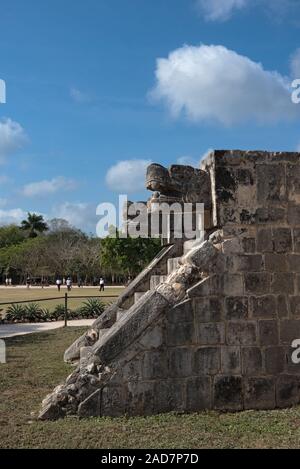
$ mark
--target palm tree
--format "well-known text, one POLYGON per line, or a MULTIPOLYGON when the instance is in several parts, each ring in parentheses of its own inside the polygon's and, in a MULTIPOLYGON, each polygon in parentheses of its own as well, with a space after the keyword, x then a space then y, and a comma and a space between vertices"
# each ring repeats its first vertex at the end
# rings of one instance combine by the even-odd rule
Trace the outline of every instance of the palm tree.
POLYGON ((21 223, 21 229, 27 231, 30 238, 36 238, 39 233, 43 233, 49 229, 47 224, 46 224, 42 215, 36 215, 38 214, 28 212, 28 215, 27 220, 23 220, 21 223))

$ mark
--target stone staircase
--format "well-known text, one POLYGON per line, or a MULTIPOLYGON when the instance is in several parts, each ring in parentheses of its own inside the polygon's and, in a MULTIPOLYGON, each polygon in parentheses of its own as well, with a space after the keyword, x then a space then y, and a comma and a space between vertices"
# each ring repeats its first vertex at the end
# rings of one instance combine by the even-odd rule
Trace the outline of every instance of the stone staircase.
MULTIPOLYGON (((151 275, 150 280, 149 290, 154 290, 161 284, 165 282, 167 278, 171 273, 175 271, 179 264, 181 257, 172 257, 167 259, 166 267, 166 274, 155 275, 155 274, 151 275)), ((140 298, 147 292, 143 291, 138 291, 134 293, 134 303, 135 303, 140 300, 140 298)), ((120 318, 123 312, 119 312, 116 318, 120 318)))
POLYGON ((181 256, 186 249, 183 243, 165 245, 161 250, 144 270, 127 286, 125 290, 119 297, 116 303, 107 309, 94 323, 91 329, 67 349, 64 356, 66 362, 76 363, 81 358, 81 353, 86 354, 85 347, 91 347, 95 342, 104 337, 115 323, 119 323, 129 310, 136 304, 143 300, 145 294, 151 291, 155 291, 160 284, 164 283, 170 274, 178 267, 181 256))
MULTIPOLYGON (((133 297, 133 304, 136 304, 149 290, 154 291, 158 286, 166 281, 169 275, 173 273, 180 265, 181 256, 171 257, 165 256, 163 259, 164 261, 160 267, 161 272, 166 272, 164 273, 156 274, 152 274, 149 279, 149 288, 145 291, 135 291, 133 297)), ((194 240, 190 241, 187 241, 183 243, 182 253, 185 255, 193 248, 195 244, 194 240)), ((120 308, 116 316, 116 321, 119 321, 123 315, 127 310, 120 308)), ((155 271, 155 267, 153 265, 150 271, 155 271)), ((158 256, 160 256, 160 252, 158 256)))
MULTIPOLYGON (((126 309, 121 307, 117 310, 115 321, 111 326, 111 328, 115 322, 120 322, 131 307, 139 302, 147 292, 156 290, 158 286, 164 283, 167 279, 169 275, 176 271, 180 264, 181 256, 171 257, 174 252, 182 252, 185 256, 194 246, 196 241, 186 241, 181 248, 179 247, 175 250, 170 249, 170 246, 163 248, 160 252, 145 270, 150 273, 149 280, 145 283, 140 282, 143 288, 148 287, 147 291, 135 291, 126 300, 127 305, 130 304, 126 309), (156 260, 160 259, 160 265, 158 270, 156 260), (151 273, 156 272, 159 270, 161 274, 151 273)), ((106 335, 110 330, 110 328, 102 328, 98 330, 98 340, 106 335)), ((144 278, 144 270, 139 277, 144 278)), ((82 354, 86 354, 86 350, 82 350, 82 354)))

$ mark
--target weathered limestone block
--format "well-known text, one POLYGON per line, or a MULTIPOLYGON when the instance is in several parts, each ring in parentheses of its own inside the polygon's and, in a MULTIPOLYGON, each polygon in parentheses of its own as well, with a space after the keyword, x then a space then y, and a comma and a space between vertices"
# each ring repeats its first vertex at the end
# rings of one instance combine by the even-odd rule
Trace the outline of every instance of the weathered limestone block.
POLYGON ((262 374, 263 370, 263 363, 262 352, 260 348, 255 346, 253 347, 242 347, 242 374, 248 376, 258 375, 262 374))
POLYGON ((230 320, 239 319, 247 319, 249 314, 248 311, 249 309, 248 302, 249 304, 248 297, 243 296, 231 297, 231 296, 226 298, 225 303, 225 315, 226 319, 230 320))
POLYGON ((283 375, 279 375, 276 384, 276 406, 281 407, 287 407, 293 405, 299 404, 300 400, 300 382, 299 375, 297 376, 285 374, 283 375))
POLYGON ((195 374, 200 375, 214 375, 220 372, 220 357, 221 353, 220 347, 201 347, 196 349, 194 354, 193 365, 193 370, 195 374))
POLYGON ((212 381, 211 377, 207 376, 203 376, 199 377, 192 377, 187 380, 186 389, 186 410, 189 411, 193 411, 193 412, 205 409, 210 409, 212 406, 212 381))
POLYGON ((259 342, 261 346, 276 345, 279 343, 279 332, 278 321, 274 320, 259 320, 258 322, 258 326, 259 342))
POLYGON ((275 379, 267 377, 251 377, 246 380, 245 391, 245 409, 271 409, 275 408, 276 404, 275 397, 275 379))
POLYGON ((257 327, 256 322, 252 321, 229 321, 227 324, 227 330, 226 343, 229 345, 257 345, 257 327))
POLYGON ((197 343, 205 345, 223 344, 225 341, 225 325, 223 322, 219 323, 214 322, 212 323, 200 323, 196 325, 196 337, 197 343))
POLYGON ((206 323, 213 322, 220 322, 223 317, 223 300, 219 297, 215 297, 210 296, 203 298, 204 297, 195 298, 192 303, 194 312, 195 322, 202 322, 206 323))
POLYGON ((243 409, 243 399, 242 376, 237 376, 229 375, 227 376, 217 375, 214 382, 214 408, 221 410, 226 410, 235 411, 243 409))
POLYGON ((232 375, 238 374, 239 376, 241 373, 241 348, 238 346, 232 346, 226 345, 221 348, 221 368, 223 372, 224 373, 232 375))

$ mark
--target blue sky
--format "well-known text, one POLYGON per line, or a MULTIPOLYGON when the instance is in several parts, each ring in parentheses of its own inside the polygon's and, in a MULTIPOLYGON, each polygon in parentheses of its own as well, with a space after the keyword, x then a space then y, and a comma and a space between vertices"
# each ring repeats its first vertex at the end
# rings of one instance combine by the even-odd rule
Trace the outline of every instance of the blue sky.
POLYGON ((293 78, 300 77, 300 1, 292 0, 88 0, 0 0, 0 79, 5 80, 7 91, 6 104, 0 104, 0 224, 20 220, 28 210, 43 213, 48 218, 63 217, 86 231, 94 232, 96 224, 95 207, 102 202, 116 202, 118 193, 128 193, 131 199, 138 200, 148 197, 143 188, 145 166, 151 161, 167 165, 178 162, 197 164, 209 148, 228 148, 282 150, 300 150, 300 105, 291 103, 289 86, 293 78))

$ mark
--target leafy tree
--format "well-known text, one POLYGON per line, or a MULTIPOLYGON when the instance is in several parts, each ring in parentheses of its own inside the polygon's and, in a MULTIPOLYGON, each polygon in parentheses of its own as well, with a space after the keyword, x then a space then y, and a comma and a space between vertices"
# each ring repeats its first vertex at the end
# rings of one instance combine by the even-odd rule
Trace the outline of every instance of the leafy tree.
POLYGON ((79 277, 87 283, 102 276, 111 277, 113 281, 128 275, 133 276, 139 273, 160 249, 160 240, 154 239, 109 237, 102 239, 91 237, 59 220, 50 224, 50 230, 43 236, 37 236, 41 229, 45 229, 45 223, 42 217, 30 214, 30 220, 25 220, 22 225, 23 229, 14 226, 0 227, 0 275, 4 281, 5 276, 11 276, 15 282, 25 282, 28 275, 32 278, 47 278, 54 281, 58 275, 62 276, 72 275, 74 280, 79 277), (26 237, 26 230, 29 234, 26 237))
POLYGON ((75 230, 74 229, 69 223, 67 220, 60 218, 54 218, 48 221, 49 232, 51 233, 56 232, 62 232, 71 230, 75 230))
POLYGON ((18 226, 11 224, 13 225, 9 225, 1 227, 0 228, 0 248, 16 245, 24 241, 25 238, 24 233, 18 226))
POLYGON ((118 231, 116 237, 106 237, 101 242, 101 257, 102 265, 111 269, 112 272, 125 273, 133 276, 138 274, 153 258, 157 254, 161 248, 160 239, 138 238, 120 238, 118 231))
POLYGON ((28 237, 30 238, 34 238, 38 236, 38 234, 45 232, 48 230, 48 226, 44 220, 43 216, 28 212, 28 215, 27 220, 23 220, 21 223, 21 229, 27 232, 28 232, 28 237))

